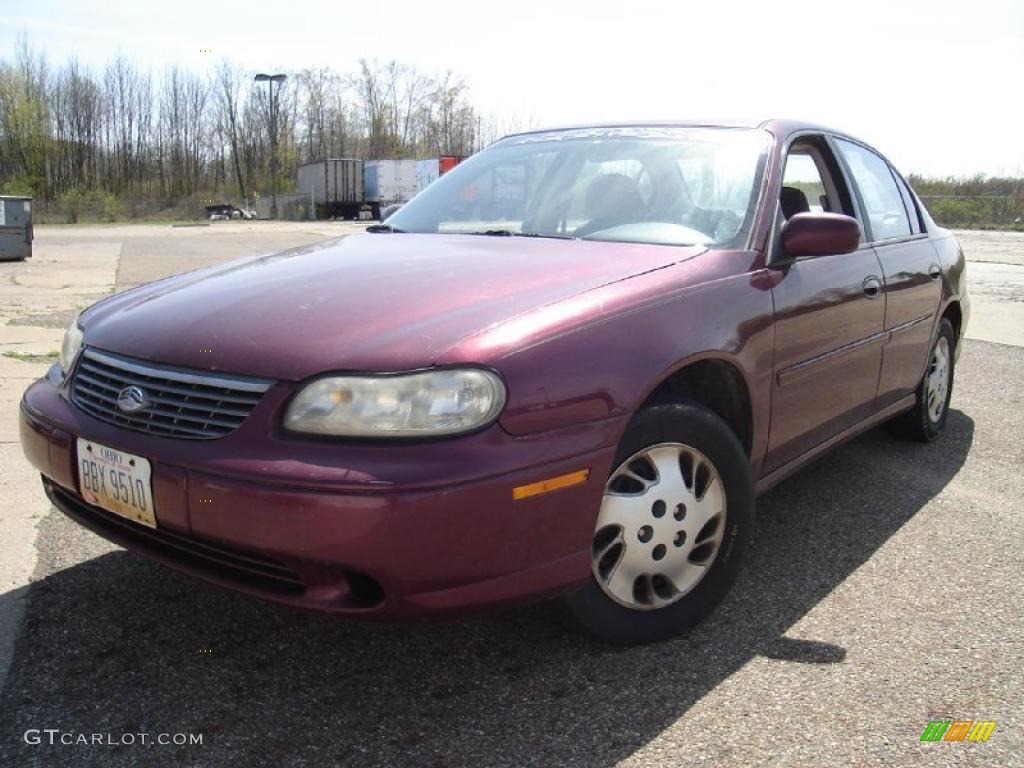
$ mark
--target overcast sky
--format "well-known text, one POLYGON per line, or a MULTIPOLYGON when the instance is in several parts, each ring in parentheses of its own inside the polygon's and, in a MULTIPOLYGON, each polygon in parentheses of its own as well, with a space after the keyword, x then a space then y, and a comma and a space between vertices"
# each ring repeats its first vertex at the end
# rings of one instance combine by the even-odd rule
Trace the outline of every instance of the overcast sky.
POLYGON ((98 68, 119 48, 139 63, 161 68, 171 62, 202 71, 224 56, 255 72, 325 66, 348 71, 358 58, 399 59, 430 73, 452 69, 471 86, 473 102, 485 113, 529 117, 536 126, 622 119, 685 117, 799 117, 835 126, 871 142, 906 172, 937 174, 1024 174, 1024 0, 802 2, 598 0, 515 0, 498 3, 389 0, 272 2, 237 1, 7 0, 0 15, 0 55, 9 58, 20 33, 55 64, 72 55, 98 68))

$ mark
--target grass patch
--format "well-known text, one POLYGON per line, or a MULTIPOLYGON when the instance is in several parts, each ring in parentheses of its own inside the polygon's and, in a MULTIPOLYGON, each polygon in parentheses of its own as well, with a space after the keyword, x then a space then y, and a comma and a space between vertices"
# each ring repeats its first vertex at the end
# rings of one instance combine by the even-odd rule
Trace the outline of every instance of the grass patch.
POLYGON ((59 357, 59 350, 52 350, 44 354, 34 353, 26 353, 14 350, 8 350, 1 353, 5 357, 25 362, 40 363, 52 363, 59 357))

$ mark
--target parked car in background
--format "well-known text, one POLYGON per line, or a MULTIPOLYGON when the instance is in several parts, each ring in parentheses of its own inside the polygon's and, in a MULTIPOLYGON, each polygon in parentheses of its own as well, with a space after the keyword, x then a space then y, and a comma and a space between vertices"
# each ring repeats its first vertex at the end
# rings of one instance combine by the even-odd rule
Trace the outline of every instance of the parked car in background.
POLYGON ((205 207, 210 221, 241 219, 251 219, 255 218, 255 213, 247 209, 240 209, 233 205, 225 204, 218 204, 205 207))
POLYGON ((75 520, 114 542, 207 580, 269 600, 356 617, 411 617, 470 611, 560 594, 584 627, 611 642, 647 642, 680 633, 706 616, 734 584, 751 538, 755 497, 837 444, 883 421, 915 440, 935 440, 943 431, 968 309, 963 256, 954 236, 936 225, 901 175, 873 148, 844 133, 795 121, 595 126, 511 135, 459 165, 366 235, 195 271, 111 296, 84 311, 67 331, 58 363, 26 391, 21 408, 21 440, 53 503, 75 520))

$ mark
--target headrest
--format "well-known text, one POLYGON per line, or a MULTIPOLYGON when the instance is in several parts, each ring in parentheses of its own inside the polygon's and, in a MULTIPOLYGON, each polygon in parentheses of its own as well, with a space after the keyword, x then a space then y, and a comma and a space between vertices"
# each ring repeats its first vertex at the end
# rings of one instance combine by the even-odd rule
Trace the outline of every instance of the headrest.
POLYGON ((798 188, 786 186, 781 187, 780 199, 781 209, 784 216, 787 220, 798 213, 809 212, 810 209, 807 198, 804 192, 798 188))

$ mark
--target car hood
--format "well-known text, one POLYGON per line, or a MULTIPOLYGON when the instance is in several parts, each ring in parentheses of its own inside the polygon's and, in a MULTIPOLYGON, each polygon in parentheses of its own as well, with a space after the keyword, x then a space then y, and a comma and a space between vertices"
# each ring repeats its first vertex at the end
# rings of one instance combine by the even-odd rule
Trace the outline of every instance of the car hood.
POLYGON ((324 371, 402 371, 430 366, 461 340, 592 289, 692 257, 705 249, 544 239, 451 235, 380 234, 351 236, 338 241, 232 262, 162 280, 109 298, 82 315, 87 345, 133 357, 190 367, 296 381, 324 371))

